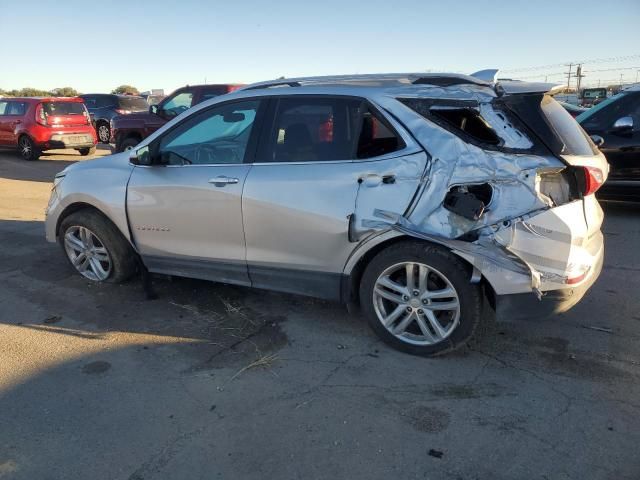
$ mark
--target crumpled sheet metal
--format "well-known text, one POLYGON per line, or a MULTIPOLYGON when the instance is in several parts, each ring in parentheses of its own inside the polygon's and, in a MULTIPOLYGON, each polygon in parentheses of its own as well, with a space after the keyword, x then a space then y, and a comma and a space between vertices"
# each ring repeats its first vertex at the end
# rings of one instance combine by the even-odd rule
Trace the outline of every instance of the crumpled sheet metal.
MULTIPOLYGON (((377 100, 383 107, 392 108, 401 115, 400 119, 409 129, 430 155, 424 177, 424 187, 407 219, 417 227, 417 231, 428 234, 453 239, 471 231, 502 222, 531 212, 549 207, 548 199, 539 196, 536 190, 536 170, 543 168, 555 168, 564 166, 559 160, 550 156, 541 156, 530 154, 518 154, 482 149, 463 140, 402 104, 399 109, 397 100, 391 96, 383 96, 377 100), (442 203, 451 186, 488 183, 493 187, 493 198, 483 216, 477 221, 470 221, 444 208, 442 203)), ((490 88, 469 85, 444 88, 427 88, 430 99, 442 94, 442 98, 475 99, 487 105, 496 95, 490 88)), ((522 132, 510 132, 511 142, 517 136, 529 141, 522 132)), ((514 127, 501 128, 496 130, 499 135, 514 127)), ((409 96, 405 90, 402 96, 409 96)))
POLYGON ((361 222, 364 227, 370 230, 387 230, 392 229, 412 237, 421 239, 445 246, 468 261, 474 266, 480 270, 493 286, 497 294, 520 293, 518 282, 525 283, 540 299, 542 295, 540 288, 542 278, 540 273, 524 260, 511 252, 503 245, 497 241, 493 235, 481 237, 474 242, 467 242, 460 240, 443 238, 442 236, 432 235, 419 231, 416 226, 402 216, 393 212, 381 210, 376 210, 375 215, 379 220, 366 219, 361 222))

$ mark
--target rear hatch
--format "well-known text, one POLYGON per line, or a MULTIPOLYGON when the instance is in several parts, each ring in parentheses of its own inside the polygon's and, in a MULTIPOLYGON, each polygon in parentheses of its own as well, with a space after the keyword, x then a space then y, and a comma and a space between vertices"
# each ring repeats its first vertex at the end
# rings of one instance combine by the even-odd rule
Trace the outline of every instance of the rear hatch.
POLYGON ((541 274, 541 290, 553 290, 567 284, 574 285, 584 281, 591 275, 596 273, 602 258, 603 237, 600 231, 603 220, 603 213, 594 194, 607 178, 609 168, 605 158, 586 133, 569 113, 549 95, 540 93, 531 93, 501 97, 504 103, 554 155, 566 165, 563 169, 538 170, 537 192, 550 199, 553 208, 517 223, 513 227, 497 234, 497 239, 541 274))
POLYGON ((68 100, 56 100, 44 100, 39 106, 36 113, 37 121, 42 124, 55 128, 85 126, 91 124, 89 114, 84 104, 81 100, 70 99, 68 100))

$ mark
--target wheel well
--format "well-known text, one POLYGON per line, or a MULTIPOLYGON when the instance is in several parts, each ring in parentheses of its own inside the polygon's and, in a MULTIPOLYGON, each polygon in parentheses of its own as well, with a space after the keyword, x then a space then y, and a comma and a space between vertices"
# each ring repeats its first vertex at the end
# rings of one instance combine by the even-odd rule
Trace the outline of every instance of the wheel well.
POLYGON ((26 137, 30 139, 33 143, 33 138, 27 133, 25 132, 23 132, 19 134, 18 138, 18 142, 19 142, 21 138, 26 137))
MULTIPOLYGON (((59 231, 62 221, 70 215, 77 212, 81 210, 89 210, 95 212, 100 215, 112 224, 113 224, 109 217, 100 210, 93 205, 81 202, 77 202, 79 203, 74 203, 66 207, 60 215, 57 221, 55 233, 57 238, 59 235, 59 231)), ((114 225, 115 229, 119 231, 119 229, 114 225)))
MULTIPOLYGON (((344 302, 359 304, 359 286, 364 272, 368 264, 379 252, 393 245, 404 242, 409 243, 421 243, 442 246, 429 241, 410 237, 411 236, 399 236, 380 243, 369 250, 360 258, 352 270, 348 278, 348 283, 347 290, 344 294, 344 302)), ((486 299, 495 311, 496 295, 492 287, 483 275, 480 282, 486 299)), ((473 267, 465 258, 458 257, 466 267, 469 273, 469 278, 471 278, 473 267)))
POLYGON ((130 139, 136 139, 138 142, 142 140, 142 135, 138 133, 134 132, 127 134, 127 136, 122 140, 124 141, 130 139))

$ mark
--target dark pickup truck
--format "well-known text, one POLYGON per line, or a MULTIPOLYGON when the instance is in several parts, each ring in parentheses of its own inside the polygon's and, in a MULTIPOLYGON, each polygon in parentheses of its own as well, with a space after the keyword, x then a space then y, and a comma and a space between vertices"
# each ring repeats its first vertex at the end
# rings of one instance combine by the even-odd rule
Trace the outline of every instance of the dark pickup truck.
POLYGON ((225 94, 238 89, 242 85, 232 84, 211 84, 207 85, 200 85, 186 86, 178 89, 164 99, 157 105, 151 105, 148 112, 143 112, 117 116, 110 121, 111 143, 115 143, 116 152, 120 152, 132 149, 142 140, 166 123, 184 111, 197 104, 214 97, 225 94))

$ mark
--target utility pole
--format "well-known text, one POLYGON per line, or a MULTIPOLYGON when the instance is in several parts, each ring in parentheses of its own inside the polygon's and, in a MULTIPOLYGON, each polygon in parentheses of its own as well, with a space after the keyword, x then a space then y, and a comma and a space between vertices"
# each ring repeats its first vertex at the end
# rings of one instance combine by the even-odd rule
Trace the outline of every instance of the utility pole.
POLYGON ((622 83, 623 79, 623 75, 621 72, 620 77, 620 83, 619 85, 621 91, 622 89, 622 83))
POLYGON ((568 75, 567 78, 567 93, 569 93, 568 91, 570 87, 570 83, 572 71, 572 67, 573 65, 571 62, 569 65, 568 63, 569 70, 568 72, 564 72, 568 75))
POLYGON ((582 73, 582 64, 578 64, 577 69, 576 77, 577 79, 577 93, 579 94, 581 88, 582 78, 586 76, 583 74, 582 73))

